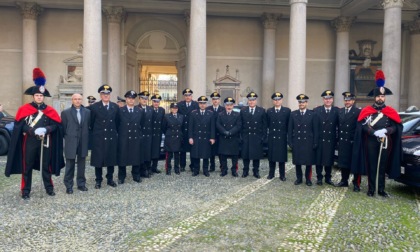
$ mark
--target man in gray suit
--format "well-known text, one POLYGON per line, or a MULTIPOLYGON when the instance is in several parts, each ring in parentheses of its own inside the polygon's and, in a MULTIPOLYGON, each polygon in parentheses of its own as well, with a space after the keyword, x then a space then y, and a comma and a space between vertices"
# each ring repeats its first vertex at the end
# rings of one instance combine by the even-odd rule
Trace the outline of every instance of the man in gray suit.
POLYGON ((73 194, 73 184, 76 156, 77 158, 77 188, 81 191, 87 191, 85 173, 85 165, 86 157, 88 153, 89 127, 90 123, 90 110, 86 109, 82 104, 82 95, 76 93, 72 95, 72 106, 61 113, 62 123, 64 131, 64 137, 65 143, 64 150, 66 161, 66 166, 64 179, 64 183, 66 187, 66 194, 73 194))

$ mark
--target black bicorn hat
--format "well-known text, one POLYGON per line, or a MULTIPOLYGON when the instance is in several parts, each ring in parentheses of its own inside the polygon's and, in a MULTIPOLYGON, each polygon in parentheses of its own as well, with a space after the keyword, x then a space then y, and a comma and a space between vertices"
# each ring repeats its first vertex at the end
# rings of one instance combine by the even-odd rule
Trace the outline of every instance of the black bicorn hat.
POLYGON ((228 97, 224 99, 224 104, 231 105, 229 104, 234 104, 236 102, 235 99, 232 98, 232 97, 228 97))
POLYGON ((151 94, 147 91, 143 91, 139 93, 138 94, 139 97, 144 99, 148 99, 148 98, 150 95, 151 94))
POLYGON ((349 92, 345 91, 347 92, 344 92, 342 93, 344 100, 355 100, 356 97, 353 93, 349 92))
POLYGON ((183 90, 182 93, 184 95, 192 95, 193 93, 193 91, 191 89, 187 88, 183 90))
POLYGON ((162 97, 158 94, 156 94, 152 96, 151 99, 153 101, 161 101, 162 99, 162 97))
POLYGON ((283 99, 283 94, 279 92, 276 92, 272 94, 271 99, 274 100, 279 100, 283 99))
POLYGON ((218 92, 214 92, 209 96, 213 99, 220 99, 221 96, 220 95, 218 92))
POLYGON ((170 108, 178 108, 178 104, 176 103, 171 103, 170 106, 170 108))
POLYGON ((385 78, 384 74, 382 70, 378 70, 375 75, 375 77, 376 87, 369 92, 367 96, 370 97, 375 97, 381 95, 391 95, 393 94, 391 90, 385 87, 385 78))
POLYGON ((249 99, 247 100, 255 100, 259 97, 258 96, 255 92, 251 91, 253 92, 247 93, 249 94, 245 97, 249 99))
POLYGON ((106 84, 101 85, 98 89, 98 93, 103 93, 108 94, 112 92, 112 88, 108 85, 106 84))
POLYGON ((135 99, 137 97, 137 93, 133 90, 130 90, 126 92, 124 96, 126 98, 131 98, 135 99))
POLYGON ((321 97, 326 98, 330 98, 334 97, 334 92, 330 90, 325 90, 321 95, 321 97))
POLYGON ((205 96, 200 96, 197 100, 197 102, 202 103, 207 103, 208 102, 208 98, 205 96))
POLYGON ((51 97, 51 96, 48 90, 45 88, 46 78, 44 74, 40 68, 34 68, 33 71, 33 79, 35 86, 29 87, 29 88, 25 90, 24 94, 27 95, 41 94, 45 96, 46 97, 51 97))
POLYGON ((96 100, 97 99, 93 96, 91 95, 87 97, 88 103, 94 103, 96 100))
POLYGON ((126 100, 118 96, 117 97, 117 103, 120 102, 126 102, 126 100))
POLYGON ((295 98, 299 101, 305 101, 309 100, 309 97, 307 95, 303 94, 300 94, 295 98))

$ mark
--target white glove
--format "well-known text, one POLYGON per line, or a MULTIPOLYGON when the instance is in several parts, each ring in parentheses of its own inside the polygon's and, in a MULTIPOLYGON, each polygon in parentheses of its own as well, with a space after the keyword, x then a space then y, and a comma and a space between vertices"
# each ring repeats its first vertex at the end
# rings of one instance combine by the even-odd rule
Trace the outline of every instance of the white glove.
POLYGON ((375 130, 374 135, 380 138, 382 138, 386 137, 387 130, 385 129, 381 129, 376 131, 375 130))
POLYGON ((46 131, 47 131, 46 128, 40 127, 42 128, 39 128, 35 129, 35 135, 41 136, 45 135, 46 131))

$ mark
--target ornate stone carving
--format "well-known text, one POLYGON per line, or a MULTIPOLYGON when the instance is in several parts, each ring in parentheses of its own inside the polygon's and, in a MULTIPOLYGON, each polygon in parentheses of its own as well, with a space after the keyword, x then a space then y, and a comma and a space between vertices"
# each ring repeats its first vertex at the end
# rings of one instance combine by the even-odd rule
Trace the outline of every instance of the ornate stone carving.
POLYGON ((109 23, 121 23, 122 20, 125 19, 126 15, 126 13, 123 7, 103 7, 103 11, 109 23))
POLYGON ((349 32, 351 26, 354 22, 356 19, 356 17, 347 17, 342 16, 338 17, 331 22, 331 25, 335 28, 336 32, 349 32))
POLYGON ((381 5, 382 5, 384 9, 395 7, 399 7, 402 8, 404 4, 404 2, 407 0, 381 0, 381 5))
POLYGON ((307 4, 308 2, 308 0, 290 0, 290 5, 296 3, 303 3, 307 4))
POLYGON ((410 32, 410 34, 420 34, 420 14, 415 20, 408 25, 408 28, 410 32))
POLYGON ((270 13, 264 13, 261 18, 262 20, 263 25, 265 29, 276 29, 278 22, 281 16, 281 15, 270 13))
POLYGON ((186 10, 184 13, 184 20, 188 28, 190 25, 190 12, 186 10))
POLYGON ((19 9, 20 7, 21 13, 24 19, 32 19, 36 20, 43 10, 43 8, 39 5, 37 3, 31 2, 18 2, 16 3, 18 7, 19 9))

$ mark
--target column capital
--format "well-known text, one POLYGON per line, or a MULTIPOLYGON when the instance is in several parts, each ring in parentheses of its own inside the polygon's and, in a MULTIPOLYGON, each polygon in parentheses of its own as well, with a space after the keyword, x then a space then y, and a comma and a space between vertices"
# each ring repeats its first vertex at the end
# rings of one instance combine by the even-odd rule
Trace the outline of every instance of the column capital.
POLYGON ((189 10, 185 10, 184 13, 184 20, 188 28, 190 25, 190 12, 189 10))
POLYGON ((381 4, 385 10, 386 9, 395 7, 399 7, 402 8, 404 4, 404 2, 407 0, 381 0, 381 4))
POLYGON ((282 15, 270 13, 264 13, 261 18, 263 25, 265 29, 276 29, 278 22, 281 16, 282 15))
POLYGON ((104 13, 108 21, 108 23, 121 23, 124 19, 125 21, 126 14, 125 9, 122 7, 120 7, 106 6, 102 8, 102 10, 104 13))
POLYGON ((31 19, 36 20, 43 10, 43 9, 41 6, 34 2, 16 2, 17 7, 21 10, 21 13, 24 19, 31 19))
POLYGON ((333 28, 337 31, 335 32, 349 32, 351 26, 354 22, 356 19, 356 17, 350 17, 340 16, 330 22, 333 28))
POLYGON ((308 0, 290 0, 289 4, 291 5, 297 3, 302 3, 307 4, 308 2, 308 0))
POLYGON ((408 28, 410 32, 410 34, 420 34, 420 14, 419 16, 415 18, 412 22, 408 24, 408 28))

